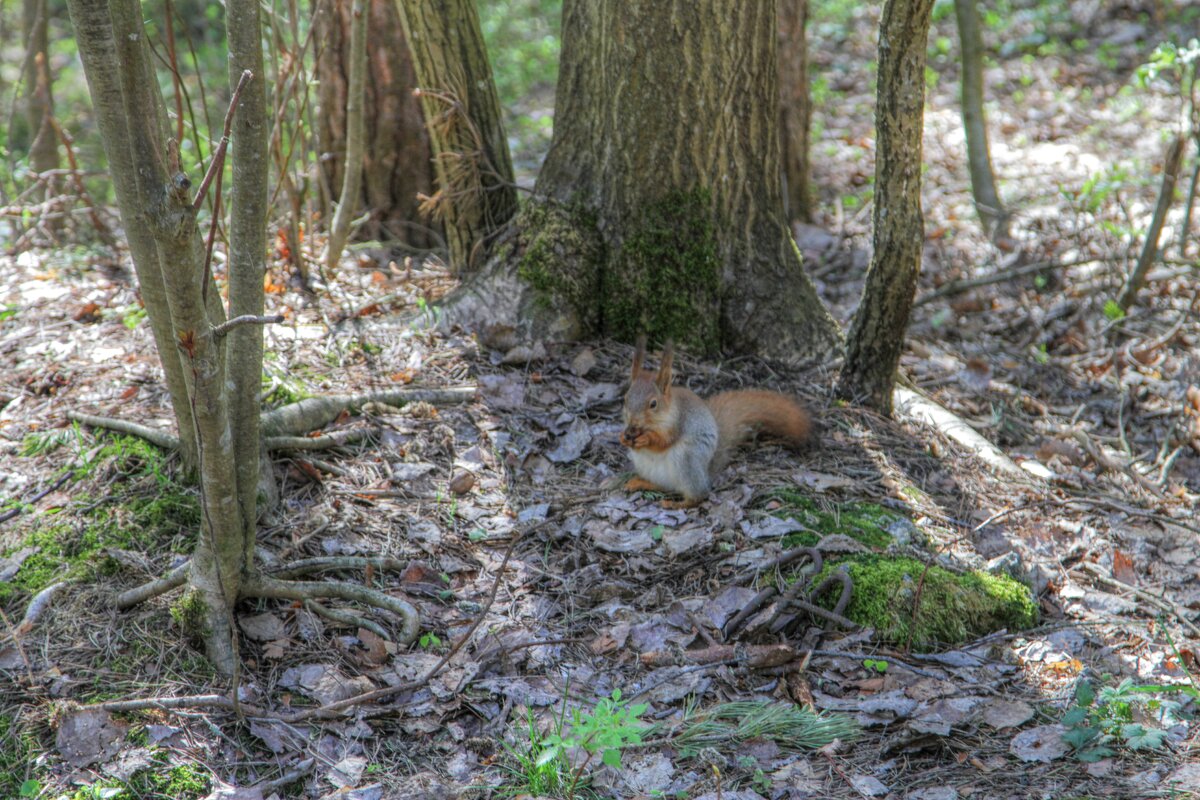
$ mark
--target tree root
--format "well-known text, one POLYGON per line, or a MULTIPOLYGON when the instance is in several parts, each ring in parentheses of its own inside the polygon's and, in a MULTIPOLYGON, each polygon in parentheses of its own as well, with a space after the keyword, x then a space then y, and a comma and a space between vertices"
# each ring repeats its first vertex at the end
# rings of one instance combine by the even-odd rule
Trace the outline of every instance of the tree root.
POLYGON ((333 556, 303 559, 268 571, 273 578, 287 579, 322 571, 335 570, 352 570, 361 571, 369 568, 379 570, 403 571, 409 566, 406 562, 387 556, 333 556))
POLYGON ((68 418, 94 428, 101 428, 137 437, 145 440, 164 450, 177 450, 179 446, 179 440, 177 436, 164 431, 122 419, 98 416, 72 410, 68 410, 66 414, 68 418))
POLYGON ((186 581, 190 562, 186 562, 171 571, 165 576, 121 593, 116 597, 115 604, 119 610, 125 610, 183 585, 186 581))
POLYGON ((382 639, 388 639, 389 635, 382 626, 361 616, 349 612, 327 607, 313 600, 304 600, 304 607, 313 612, 340 625, 367 629, 382 639))
POLYGON ((475 396, 476 390, 473 385, 448 389, 407 389, 387 390, 351 395, 335 395, 307 398, 263 414, 261 418, 261 429, 265 437, 300 435, 320 428, 336 419, 343 411, 360 407, 365 404, 373 402, 395 405, 424 402, 434 405, 452 405, 471 401, 475 396))
MULTIPOLYGON (((445 389, 398 389, 350 395, 336 395, 308 398, 262 414, 260 420, 262 434, 269 449, 321 449, 349 443, 362 435, 357 431, 311 438, 302 435, 329 424, 344 411, 372 402, 394 405, 423 402, 435 405, 452 405, 472 401, 476 392, 474 385, 445 389)), ((67 418, 95 428, 101 428, 141 438, 164 450, 178 450, 180 441, 174 434, 122 419, 100 416, 69 410, 67 418)))
POLYGON ((760 669, 778 666, 792 662, 798 658, 799 654, 795 648, 784 644, 758 645, 738 645, 727 644, 712 646, 697 650, 677 651, 672 650, 660 651, 651 651, 641 654, 639 660, 642 665, 648 667, 658 667, 688 665, 707 665, 732 662, 751 669, 760 669))
POLYGON ((55 596, 63 589, 72 583, 72 581, 62 581, 50 585, 34 595, 29 604, 22 620, 18 625, 15 631, 16 636, 22 636, 31 631, 45 611, 49 609, 55 596))
POLYGON ((400 634, 396 640, 402 644, 408 644, 415 640, 419 631, 419 615, 415 608, 408 602, 369 587, 349 582, 288 581, 266 576, 249 577, 243 584, 240 592, 243 597, 252 596, 298 600, 302 601, 324 598, 348 600, 392 612, 400 618, 400 634))

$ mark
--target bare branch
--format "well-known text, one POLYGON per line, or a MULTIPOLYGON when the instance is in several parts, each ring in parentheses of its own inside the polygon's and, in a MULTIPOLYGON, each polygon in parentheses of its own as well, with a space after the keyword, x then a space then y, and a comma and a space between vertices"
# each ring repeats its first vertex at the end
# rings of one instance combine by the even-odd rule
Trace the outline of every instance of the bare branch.
POLYGON ((247 314, 232 318, 221 324, 216 327, 213 332, 215 336, 222 337, 226 335, 235 328, 245 325, 254 324, 261 324, 261 325, 282 323, 286 318, 282 315, 270 315, 260 316, 247 314))

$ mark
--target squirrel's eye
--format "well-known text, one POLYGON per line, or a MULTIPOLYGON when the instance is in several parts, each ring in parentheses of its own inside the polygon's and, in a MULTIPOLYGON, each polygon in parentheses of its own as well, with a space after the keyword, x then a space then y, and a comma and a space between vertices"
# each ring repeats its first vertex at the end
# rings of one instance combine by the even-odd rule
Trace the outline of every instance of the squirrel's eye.
POLYGON ((656 409, 658 405, 658 401, 656 399, 652 399, 649 403, 649 408, 652 409, 656 409))

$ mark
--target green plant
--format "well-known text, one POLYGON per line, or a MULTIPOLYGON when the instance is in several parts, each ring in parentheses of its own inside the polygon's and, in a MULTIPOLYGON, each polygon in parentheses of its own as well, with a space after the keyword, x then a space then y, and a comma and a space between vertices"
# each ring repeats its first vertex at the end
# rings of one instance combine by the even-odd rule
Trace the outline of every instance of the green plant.
POLYGON ((37 797, 40 793, 42 788, 40 783, 35 780, 26 780, 21 785, 19 789, 18 796, 22 798, 32 798, 37 797))
POLYGON ((1118 321, 1125 317, 1125 312, 1115 300, 1109 299, 1104 303, 1103 312, 1105 317, 1112 321, 1118 321))
POLYGON ((599 752, 602 763, 614 768, 620 768, 621 751, 628 746, 640 743, 649 726, 638 719, 648 706, 644 704, 631 705, 623 701, 620 689, 614 689, 609 698, 602 698, 590 713, 582 713, 577 709, 572 710, 570 724, 564 733, 562 728, 546 737, 542 751, 536 761, 539 765, 563 757, 572 749, 583 749, 587 755, 575 770, 566 797, 575 798, 575 790, 584 771, 594 756, 599 752))
POLYGON ((571 768, 565 752, 559 749, 550 755, 546 755, 550 736, 561 737, 566 707, 564 703, 562 714, 555 718, 552 733, 547 735, 540 730, 532 711, 527 711, 525 734, 523 741, 516 745, 503 742, 504 756, 499 766, 509 777, 498 789, 499 794, 504 797, 523 796, 561 796, 571 785, 571 768))
POLYGON ((1158 749, 1163 746, 1167 733, 1163 726, 1169 727, 1177 722, 1181 703, 1161 696, 1170 693, 1181 693, 1200 698, 1200 691, 1189 685, 1137 685, 1128 677, 1115 687, 1104 687, 1097 693, 1089 681, 1081 680, 1076 687, 1073 705, 1062 718, 1062 723, 1068 730, 1063 736, 1064 742, 1071 746, 1077 759, 1083 762, 1093 762, 1112 755, 1116 746, 1123 746, 1131 750, 1158 749))
POLYGON ((867 670, 881 674, 885 674, 889 666, 887 661, 883 659, 864 659, 862 663, 867 670))
POLYGON ((443 644, 441 639, 434 632, 427 632, 422 634, 418 641, 419 647, 423 649, 433 649, 440 648, 443 644))

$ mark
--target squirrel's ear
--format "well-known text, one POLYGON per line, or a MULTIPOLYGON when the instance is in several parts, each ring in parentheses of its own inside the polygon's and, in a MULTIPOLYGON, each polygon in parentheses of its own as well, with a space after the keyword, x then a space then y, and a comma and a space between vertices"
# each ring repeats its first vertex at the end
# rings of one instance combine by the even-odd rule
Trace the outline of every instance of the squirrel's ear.
POLYGON ((644 361, 646 344, 646 337, 643 333, 638 338, 636 343, 631 372, 632 379, 636 380, 640 375, 644 361))
POLYGON ((656 381, 657 386, 660 392, 666 393, 671 386, 672 378, 673 342, 669 339, 665 345, 656 381))

